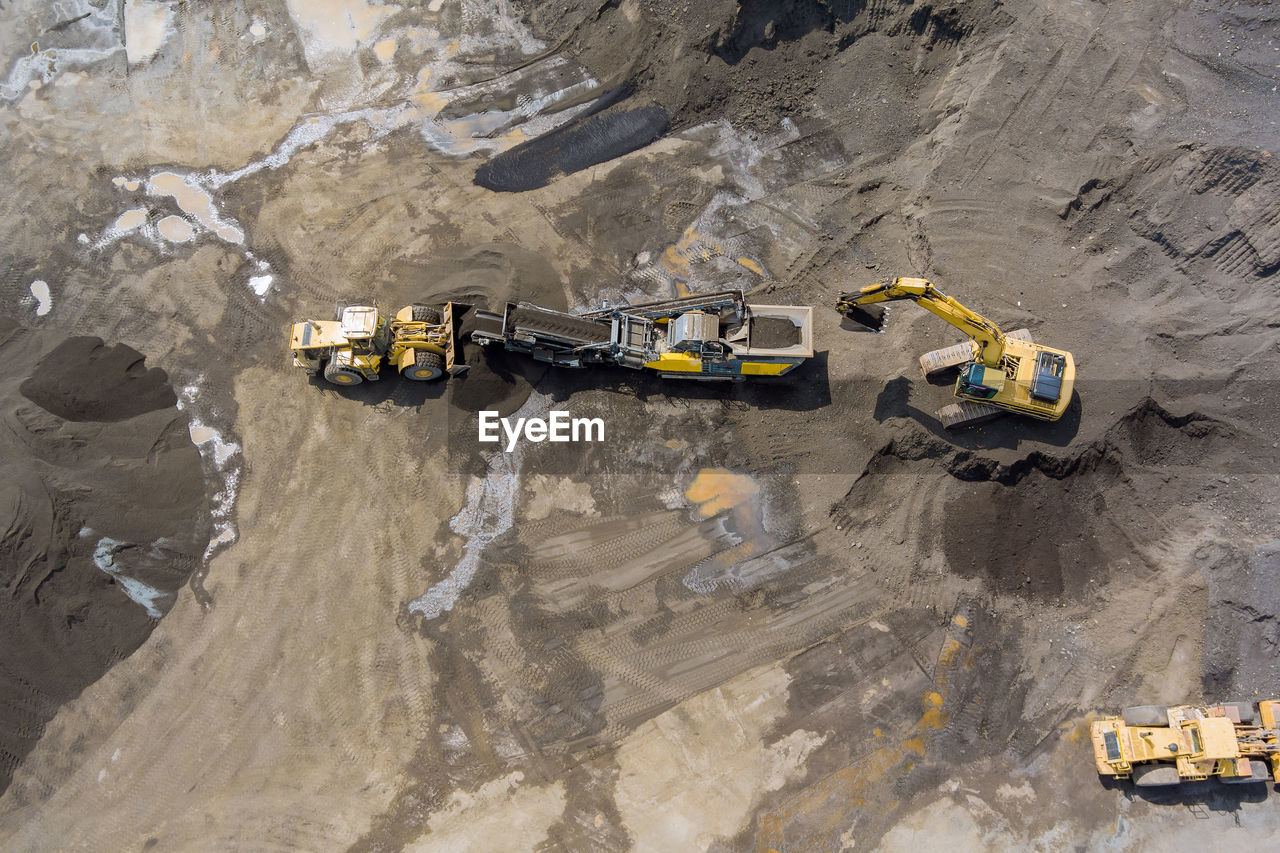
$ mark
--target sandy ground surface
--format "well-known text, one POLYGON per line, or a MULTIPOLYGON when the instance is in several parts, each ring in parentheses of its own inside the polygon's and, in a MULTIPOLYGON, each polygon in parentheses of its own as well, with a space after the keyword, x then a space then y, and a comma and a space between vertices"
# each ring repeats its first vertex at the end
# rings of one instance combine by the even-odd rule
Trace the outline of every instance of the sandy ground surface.
POLYGON ((0 133, 8 191, 1 198, 0 300, 20 327, 5 332, 4 587, 14 613, 56 613, 36 581, 64 552, 80 562, 58 576, 63 601, 74 595, 134 644, 115 656, 64 647, 62 665, 82 674, 73 689, 5 688, 0 844, 5 849, 623 850, 1058 849, 1266 849, 1280 842, 1275 791, 1204 784, 1155 795, 1098 783, 1088 746, 1087 715, 1135 704, 1252 698, 1280 685, 1276 517, 1280 455, 1280 201, 1280 20, 1270 4, 1189 0, 779 3, 290 0, 257 4, 16 0, 0 5, 0 133), (573 308, 740 286, 756 301, 814 305, 818 356, 788 383, 727 388, 674 385, 630 372, 562 373, 471 350, 472 374, 427 388, 389 380, 340 392, 305 379, 284 353, 290 319, 331 316, 337 301, 526 300, 573 308), (909 273, 927 276, 997 322, 1076 353, 1078 400, 1055 425, 1007 419, 953 435, 932 414, 950 392, 919 378, 915 356, 958 339, 928 312, 903 304, 881 335, 844 327, 831 306, 838 291, 909 273), (139 555, 157 537, 186 536, 163 575, 177 594, 153 617, 73 534, 80 523, 139 555), (532 415, 558 408, 606 422, 605 442, 496 450, 476 441, 476 410, 532 415), (165 464, 202 496, 188 509, 160 489, 165 464), (27 530, 60 523, 36 560, 27 530), (90 337, 116 355, 87 371, 90 337))

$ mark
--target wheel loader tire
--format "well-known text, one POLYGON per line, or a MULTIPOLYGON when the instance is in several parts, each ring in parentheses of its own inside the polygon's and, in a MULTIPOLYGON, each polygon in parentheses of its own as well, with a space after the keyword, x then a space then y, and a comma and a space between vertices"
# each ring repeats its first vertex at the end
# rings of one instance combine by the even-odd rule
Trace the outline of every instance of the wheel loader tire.
POLYGON ((1167 727, 1169 724, 1167 707, 1162 706, 1134 706, 1123 709, 1121 717, 1126 726, 1152 726, 1167 727))
POLYGON ((1176 766, 1169 764, 1154 764, 1135 767, 1132 772, 1133 783, 1137 787, 1161 787, 1177 785, 1181 782, 1176 766))
POLYGON ((1224 784, 1254 784, 1266 782, 1270 780, 1270 775, 1268 766, 1265 761, 1254 759, 1250 759, 1250 764, 1252 773, 1252 777, 1232 777, 1218 776, 1219 780, 1224 784))
POLYGON ((1222 703, 1223 708, 1232 707, 1236 709, 1241 723, 1245 725, 1257 725, 1258 721, 1258 715, 1257 708, 1252 703, 1235 701, 1222 703))
POLYGON ((418 351, 415 356, 415 362, 403 370, 402 375, 407 379, 414 381, 428 381, 436 379, 443 375, 445 367, 445 359, 438 354, 426 351, 418 351))
POLYGON ((347 367, 330 364, 325 367, 323 375, 325 380, 333 384, 348 387, 360 384, 365 380, 359 372, 347 367))
POLYGON ((441 324, 443 316, 441 310, 433 306, 418 304, 412 305, 412 318, 414 322, 424 322, 433 325, 441 324))

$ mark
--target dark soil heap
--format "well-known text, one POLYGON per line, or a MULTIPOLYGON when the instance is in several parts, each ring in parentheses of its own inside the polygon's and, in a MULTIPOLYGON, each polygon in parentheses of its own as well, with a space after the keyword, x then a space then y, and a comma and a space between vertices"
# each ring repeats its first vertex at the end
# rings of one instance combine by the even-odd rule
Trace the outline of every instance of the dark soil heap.
POLYGON ((752 318, 751 325, 751 346, 761 348, 783 348, 798 345, 801 339, 800 329, 789 320, 781 318, 752 318))
MULTIPOLYGON (((831 515, 847 530, 872 525, 888 478, 941 469, 949 475, 939 486, 941 518, 921 522, 918 534, 922 541, 940 544, 951 570, 960 576, 981 578, 991 592, 1053 602, 1085 600, 1090 591, 1122 575, 1128 582, 1145 560, 1138 544, 1147 536, 1172 537, 1183 523, 1188 496, 1203 490, 1204 470, 1237 474, 1242 466, 1234 448, 1244 441, 1258 447, 1257 458, 1275 464, 1276 451, 1262 435, 1252 433, 1249 427, 1195 412, 1177 416, 1149 398, 1120 418, 1104 437, 1065 457, 1036 452, 1007 465, 913 431, 881 448, 843 500, 834 505, 831 515)), ((1230 502, 1249 500, 1241 494, 1230 502)))
POLYGON ((202 558, 210 528, 202 463, 165 371, 146 368, 141 354, 124 345, 106 346, 97 338, 79 337, 56 341, 0 320, 0 356, 7 367, 0 391, 0 508, 4 509, 0 550, 0 790, 7 787, 15 767, 37 741, 56 710, 142 644, 202 558))
POLYGON ((670 129, 676 130, 723 118, 740 127, 763 131, 775 127, 780 118, 805 116, 816 107, 845 107, 851 99, 882 96, 902 103, 900 90, 867 69, 905 62, 904 47, 940 48, 938 57, 924 56, 906 78, 928 71, 961 41, 1001 26, 1008 18, 996 0, 918 4, 888 0, 708 0, 696 4, 669 0, 642 0, 636 9, 590 0, 550 4, 518 0, 517 5, 536 32, 585 64, 607 86, 620 86, 634 94, 612 109, 659 109, 670 117, 670 129), (868 43, 853 52, 854 62, 842 66, 831 61, 863 39, 868 43))

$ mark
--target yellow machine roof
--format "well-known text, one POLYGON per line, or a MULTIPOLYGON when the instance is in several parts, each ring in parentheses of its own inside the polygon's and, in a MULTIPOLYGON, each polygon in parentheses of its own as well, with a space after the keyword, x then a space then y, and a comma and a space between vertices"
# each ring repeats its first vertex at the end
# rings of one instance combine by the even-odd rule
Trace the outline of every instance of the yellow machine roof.
POLYGON ((346 342, 339 323, 335 321, 313 321, 309 320, 293 324, 290 336, 290 349, 307 349, 336 346, 346 342))
POLYGON ((377 309, 369 306, 352 306, 345 309, 342 314, 341 326, 342 334, 349 339, 367 338, 374 335, 377 325, 377 309))
POLYGON ((1235 727, 1231 720, 1225 717, 1209 717, 1197 721, 1203 749, 1202 756, 1209 759, 1237 758, 1239 754, 1239 745, 1235 727))

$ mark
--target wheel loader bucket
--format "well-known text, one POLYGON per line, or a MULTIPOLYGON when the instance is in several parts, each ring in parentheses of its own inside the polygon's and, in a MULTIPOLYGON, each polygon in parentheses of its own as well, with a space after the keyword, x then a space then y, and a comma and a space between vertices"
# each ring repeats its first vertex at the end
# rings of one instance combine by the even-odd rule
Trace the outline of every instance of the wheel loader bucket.
POLYGON ((457 376, 467 372, 470 366, 465 363, 464 349, 460 341, 460 329, 463 316, 473 307, 468 304, 450 301, 445 303, 442 322, 449 331, 448 340, 446 348, 446 369, 450 376, 457 376))

